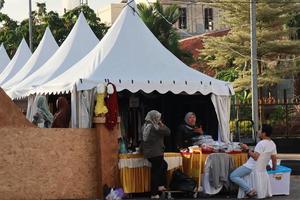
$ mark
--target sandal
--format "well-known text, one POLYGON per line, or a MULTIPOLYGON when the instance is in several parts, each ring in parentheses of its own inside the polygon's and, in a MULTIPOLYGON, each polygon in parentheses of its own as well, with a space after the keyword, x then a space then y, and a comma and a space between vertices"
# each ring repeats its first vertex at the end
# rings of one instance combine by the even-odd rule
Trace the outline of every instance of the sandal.
POLYGON ((249 198, 252 198, 256 196, 257 194, 256 190, 254 189, 251 190, 251 191, 246 194, 249 198))
POLYGON ((157 195, 151 195, 151 199, 160 199, 160 197, 157 193, 157 195))
POLYGON ((164 187, 166 186, 159 186, 158 189, 158 191, 162 192, 168 190, 164 187))

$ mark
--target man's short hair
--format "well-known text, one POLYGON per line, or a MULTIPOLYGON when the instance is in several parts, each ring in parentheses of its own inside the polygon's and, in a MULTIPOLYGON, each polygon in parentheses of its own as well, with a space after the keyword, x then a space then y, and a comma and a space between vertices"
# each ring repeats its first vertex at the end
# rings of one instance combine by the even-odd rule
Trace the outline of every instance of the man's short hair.
POLYGON ((264 132, 268 138, 269 137, 272 135, 272 127, 270 125, 266 124, 262 124, 261 132, 264 132))

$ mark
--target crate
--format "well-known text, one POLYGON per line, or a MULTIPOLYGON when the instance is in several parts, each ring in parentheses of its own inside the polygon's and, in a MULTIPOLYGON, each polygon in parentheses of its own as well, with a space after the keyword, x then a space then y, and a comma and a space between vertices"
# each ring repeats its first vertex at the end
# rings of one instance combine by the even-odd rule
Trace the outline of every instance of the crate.
POLYGON ((273 195, 289 195, 290 193, 290 181, 291 169, 287 167, 278 165, 280 166, 277 166, 276 170, 272 170, 268 171, 269 176, 271 184, 272 192, 273 195))

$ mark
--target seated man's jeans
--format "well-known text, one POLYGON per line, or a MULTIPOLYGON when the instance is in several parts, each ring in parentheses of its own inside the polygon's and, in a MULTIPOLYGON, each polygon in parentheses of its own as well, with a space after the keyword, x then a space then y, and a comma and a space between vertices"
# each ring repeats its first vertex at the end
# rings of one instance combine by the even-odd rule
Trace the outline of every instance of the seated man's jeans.
POLYGON ((243 178, 244 176, 249 175, 252 171, 252 170, 244 166, 240 166, 240 167, 234 170, 230 175, 230 180, 238 185, 246 194, 251 191, 251 189, 248 185, 243 178))

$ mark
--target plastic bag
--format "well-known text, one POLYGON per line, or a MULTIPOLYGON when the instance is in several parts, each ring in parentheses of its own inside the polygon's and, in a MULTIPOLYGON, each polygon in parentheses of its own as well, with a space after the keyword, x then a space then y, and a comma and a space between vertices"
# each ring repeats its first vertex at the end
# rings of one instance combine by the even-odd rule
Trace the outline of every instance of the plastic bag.
POLYGON ((126 144, 124 138, 119 138, 119 153, 128 153, 126 146, 126 144))
POLYGON ((124 192, 122 188, 118 188, 114 189, 112 188, 110 191, 110 192, 106 197, 105 199, 108 200, 121 200, 124 196, 124 192))

